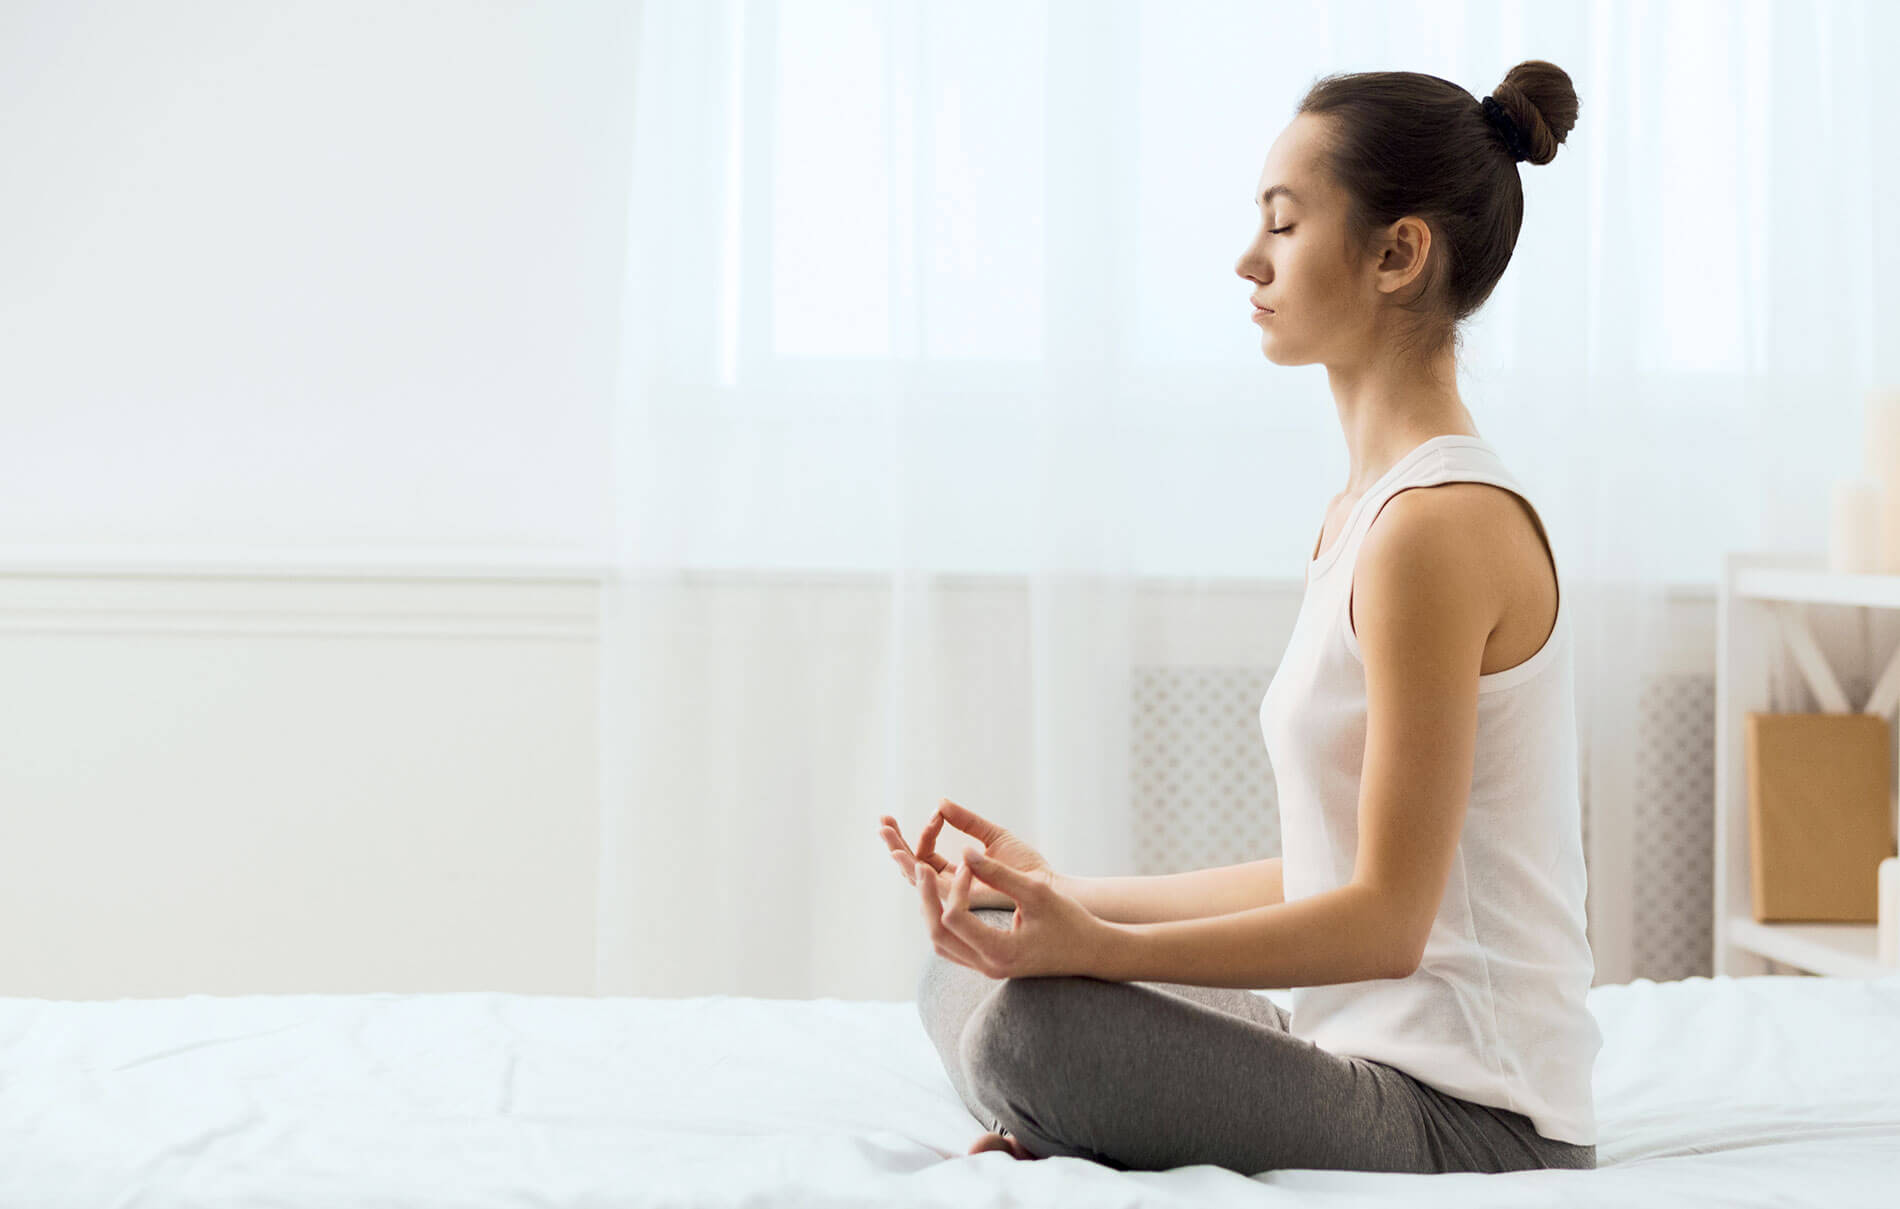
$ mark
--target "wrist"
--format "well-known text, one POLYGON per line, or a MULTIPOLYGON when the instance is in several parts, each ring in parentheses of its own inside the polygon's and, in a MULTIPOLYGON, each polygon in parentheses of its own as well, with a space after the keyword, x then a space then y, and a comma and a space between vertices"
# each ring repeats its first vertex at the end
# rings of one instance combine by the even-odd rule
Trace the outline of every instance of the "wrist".
POLYGON ((1098 918, 1097 940, 1089 959, 1086 974, 1104 981, 1137 981, 1141 964, 1141 951, 1147 940, 1140 926, 1102 920, 1098 918))

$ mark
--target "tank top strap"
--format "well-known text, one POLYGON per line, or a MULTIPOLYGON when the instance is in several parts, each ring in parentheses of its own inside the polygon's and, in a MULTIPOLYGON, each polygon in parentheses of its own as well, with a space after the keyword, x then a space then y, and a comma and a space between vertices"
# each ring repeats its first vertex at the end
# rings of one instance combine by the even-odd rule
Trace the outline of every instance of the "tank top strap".
POLYGON ((1464 434, 1444 434, 1426 440, 1402 456, 1356 501, 1343 531, 1330 548, 1309 564, 1308 584, 1342 564, 1352 564, 1367 532, 1386 502, 1405 489, 1458 481, 1491 483, 1524 495, 1523 488, 1505 466, 1496 449, 1481 438, 1464 434))

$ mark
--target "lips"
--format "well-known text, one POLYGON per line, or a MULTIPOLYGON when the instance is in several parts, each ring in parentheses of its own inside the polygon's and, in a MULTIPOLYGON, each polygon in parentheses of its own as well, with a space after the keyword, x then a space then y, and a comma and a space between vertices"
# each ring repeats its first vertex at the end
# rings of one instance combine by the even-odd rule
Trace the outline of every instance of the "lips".
POLYGON ((1264 307, 1257 303, 1253 303, 1255 311, 1265 311, 1268 313, 1273 313, 1272 308, 1264 307))

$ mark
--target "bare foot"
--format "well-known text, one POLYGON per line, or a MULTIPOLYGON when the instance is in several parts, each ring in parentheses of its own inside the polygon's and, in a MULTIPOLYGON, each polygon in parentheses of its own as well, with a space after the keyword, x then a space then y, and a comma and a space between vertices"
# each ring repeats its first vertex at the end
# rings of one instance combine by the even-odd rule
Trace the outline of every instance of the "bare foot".
POLYGON ((1032 1160, 1040 1157, 1033 1154, 1014 1138, 997 1132, 989 1132, 976 1141, 967 1153, 971 1155, 992 1150, 1001 1150, 1020 1160, 1032 1160))

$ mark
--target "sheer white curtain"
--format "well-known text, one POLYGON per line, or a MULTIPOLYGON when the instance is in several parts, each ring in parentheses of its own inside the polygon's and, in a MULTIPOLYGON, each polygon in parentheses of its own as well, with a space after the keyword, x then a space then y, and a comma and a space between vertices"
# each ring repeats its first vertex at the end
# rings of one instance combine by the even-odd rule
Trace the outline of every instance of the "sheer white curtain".
MULTIPOLYGON (((911 836, 939 797, 951 797, 1024 834, 1067 873, 1135 872, 1129 761, 1133 670, 1217 632, 1239 589, 1297 595, 1326 501, 1345 484, 1346 452, 1322 369, 1268 363, 1234 266, 1258 219, 1251 193, 1267 148, 1314 77, 1336 70, 1406 69, 1442 75, 1481 97, 1519 60, 1544 57, 1566 68, 1582 100, 1579 123, 1552 165, 1521 165, 1527 216, 1511 267, 1468 331, 1460 388, 1481 430, 1537 495, 1574 611, 1587 786, 1592 933, 1602 982, 1628 970, 1632 735, 1641 676, 1674 657, 1663 630, 1673 592, 1715 582, 1726 549, 1821 549, 1831 480, 1858 470, 1862 398, 1879 377, 1875 333, 1893 320, 1893 236, 1875 228, 1874 197, 1895 183, 1874 148, 1891 145, 1870 74, 1896 29, 1882 4, 1227 3, 716 3, 646 0, 642 12, 622 383, 615 415, 618 579, 608 589, 602 658, 600 992, 908 998, 927 946, 916 901, 875 837, 876 816, 894 813, 911 836), (1158 628, 1160 600, 1196 621, 1185 638, 1158 628)), ((1260 609, 1250 662, 1277 663, 1290 614, 1260 609)))

